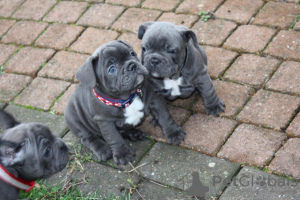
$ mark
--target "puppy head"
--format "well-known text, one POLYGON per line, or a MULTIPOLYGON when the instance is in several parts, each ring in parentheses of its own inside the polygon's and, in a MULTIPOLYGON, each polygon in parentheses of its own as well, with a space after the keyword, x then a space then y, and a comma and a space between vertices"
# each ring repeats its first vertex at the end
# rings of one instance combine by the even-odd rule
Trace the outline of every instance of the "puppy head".
POLYGON ((94 52, 92 56, 88 58, 86 62, 82 65, 76 73, 76 77, 81 83, 90 87, 94 87, 97 85, 100 89, 103 92, 111 97, 117 97, 115 98, 125 97, 136 91, 136 89, 140 87, 144 79, 144 76, 148 74, 147 70, 139 61, 133 48, 127 43, 123 41, 117 40, 118 41, 113 41, 101 46, 94 52))
POLYGON ((145 22, 139 26, 138 34, 138 38, 142 40, 142 51, 141 56, 142 64, 148 69, 150 74, 154 77, 159 78, 178 78, 178 73, 181 68, 184 64, 186 56, 186 49, 188 44, 191 38, 193 41, 193 45, 197 46, 198 42, 195 33, 191 30, 184 26, 175 25, 171 23, 167 22, 145 22))
POLYGON ((30 181, 36 180, 42 178, 47 178, 66 167, 69 159, 69 154, 67 145, 59 138, 52 134, 48 127, 42 124, 36 123, 30 123, 26 124, 17 122, 11 115, 0 110, 0 124, 4 131, 1 137, 0 148, 0 162, 5 167, 14 169, 20 178, 30 181), (8 143, 14 144, 16 145, 7 145, 8 143))

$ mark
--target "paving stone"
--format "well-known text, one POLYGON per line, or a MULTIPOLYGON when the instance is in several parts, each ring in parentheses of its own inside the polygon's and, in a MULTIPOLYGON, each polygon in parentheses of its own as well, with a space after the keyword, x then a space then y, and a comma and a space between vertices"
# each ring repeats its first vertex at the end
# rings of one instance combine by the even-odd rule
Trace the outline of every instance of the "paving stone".
POLYGON ((64 113, 65 108, 71 95, 73 94, 77 86, 77 84, 72 84, 59 100, 56 102, 55 103, 52 109, 56 111, 54 112, 57 114, 63 115, 64 113))
POLYGON ((191 27, 198 19, 198 17, 194 15, 178 14, 177 14, 170 12, 165 12, 159 17, 157 21, 167 21, 173 23, 177 25, 183 25, 188 27, 191 28, 191 27))
POLYGON ((286 135, 283 133, 246 124, 243 124, 236 128, 234 132, 227 141, 218 154, 218 157, 222 158, 227 159, 233 162, 242 163, 253 166, 260 167, 267 165, 286 138, 286 135))
POLYGON ((35 43, 36 46, 52 48, 60 50, 65 49, 73 42, 74 42, 84 29, 83 27, 70 25, 62 24, 53 24, 48 27, 48 28, 37 40, 35 43))
POLYGON ((49 60, 55 52, 54 50, 50 49, 42 49, 30 47, 24 47, 15 55, 10 59, 5 67, 5 71, 29 75, 30 76, 35 76, 38 71, 40 70, 41 66, 49 60))
POLYGON ((264 3, 262 0, 255 0, 257 1, 249 0, 238 1, 236 0, 228 0, 215 12, 216 17, 221 18, 232 20, 242 24, 246 24, 250 21, 251 17, 255 15, 264 3))
POLYGON ((106 3, 121 5, 125 6, 134 7, 138 6, 142 1, 143 0, 126 0, 128 1, 120 0, 106 0, 106 3))
POLYGON ((257 124, 261 124, 268 127, 273 128, 276 130, 281 130, 281 128, 285 128, 288 124, 289 120, 292 116, 299 104, 299 98, 294 96, 273 92, 265 90, 259 90, 252 98, 250 102, 246 105, 239 115, 238 120, 242 122, 247 122, 257 124))
POLYGON ((20 104, 25 106, 29 106, 45 110, 49 110, 51 106, 52 106, 54 102, 60 95, 70 84, 70 83, 64 81, 49 79, 41 78, 39 77, 34 79, 31 83, 15 100, 15 104, 20 104))
POLYGON ((142 5, 142 8, 159 9, 157 10, 169 11, 173 10, 180 2, 180 0, 167 0, 163 1, 157 0, 145 0, 142 5))
POLYGON ((300 115, 298 112, 298 114, 291 123, 286 131, 287 135, 290 137, 300 137, 300 115))
POLYGON ((12 27, 6 34, 2 39, 1 42, 6 43, 15 43, 23 45, 32 45, 35 40, 42 32, 48 25, 48 24, 43 22, 27 21, 17 21, 12 27))
POLYGON ((241 52, 249 52, 254 53, 263 51, 263 50, 268 43, 276 32, 276 30, 270 28, 257 26, 253 25, 243 25, 238 27, 236 31, 230 36, 224 44, 224 47, 229 49, 234 50, 241 52))
MULTIPOLYGON (((250 87, 237 84, 230 82, 215 80, 213 83, 217 93, 218 97, 222 99, 226 105, 224 113, 221 113, 221 116, 226 116, 232 118, 234 118, 237 113, 241 110, 246 103, 250 96, 254 91, 250 87)), ((205 113, 205 109, 202 98, 199 101, 194 104, 193 110, 198 112, 205 113)))
POLYGON ((12 45, 8 45, 0 44, 0 66, 4 64, 8 59, 18 48, 17 46, 12 45))
POLYGON ((95 29, 97 28, 88 27, 77 40, 76 42, 72 44, 72 46, 68 49, 70 50, 78 52, 91 54, 100 46, 106 43, 116 39, 118 37, 118 33, 114 31, 109 30, 95 29))
POLYGON ((54 78, 55 79, 61 79, 67 81, 71 81, 74 79, 77 69, 85 62, 88 57, 88 55, 70 52, 64 51, 58 51, 54 56, 43 68, 38 74, 38 76, 54 78))
POLYGON ((25 1, 23 0, 11 0, 9 1, 1 1, 0 4, 0 17, 7 17, 11 16, 11 14, 25 1))
POLYGON ((8 102, 10 101, 18 94, 29 84, 32 79, 31 77, 21 75, 4 73, 0 73, 0 101, 8 102))
POLYGON ((0 33, 0 39, 1 41, 1 37, 6 31, 7 33, 7 31, 16 21, 17 20, 13 20, 1 19, 0 22, 0 28, 1 26, 0 33))
POLYGON ((274 2, 270 1, 262 8, 252 23, 266 26, 270 26, 279 27, 283 29, 286 29, 290 27, 294 21, 295 20, 295 16, 300 13, 300 6, 296 5, 297 4, 292 4, 281 2, 274 2))
POLYGON ((94 4, 93 6, 89 8, 79 20, 77 24, 85 26, 89 26, 102 27, 106 28, 110 27, 113 22, 117 19, 124 10, 126 8, 119 6, 113 6, 106 4, 94 4))
MULTIPOLYGON (((268 199, 276 200, 289 199, 294 200, 299 199, 300 191, 300 186, 298 182, 294 182, 288 179, 269 174, 260 170, 248 167, 244 167, 234 179, 235 179, 229 186, 221 196, 219 200, 226 200, 231 199, 229 200, 248 199, 255 199, 259 200, 268 199)), ((218 184, 223 184, 222 182, 218 184)))
POLYGON ((4 103, 0 103, 0 108, 3 109, 6 104, 4 103))
POLYGON ((183 146, 190 148, 192 148, 202 153, 214 156, 218 151, 221 147, 225 141, 234 129, 237 123, 236 121, 224 118, 219 117, 215 117, 202 114, 193 114, 189 119, 184 125, 183 128, 186 132, 185 141, 184 139, 183 146))
POLYGON ((5 108, 5 111, 12 114, 17 120, 21 122, 28 123, 35 122, 44 124, 49 127, 53 134, 57 135, 58 137, 62 137, 67 131, 67 127, 65 123, 64 118, 61 116, 56 115, 40 111, 29 109, 28 109, 14 105, 10 105, 5 108))
POLYGON ((300 78, 300 62, 287 61, 283 63, 275 73, 269 82, 268 82, 266 87, 269 89, 276 90, 284 92, 288 92, 294 94, 300 95, 300 84, 299 86, 300 78))
POLYGON ((275 157, 270 164, 268 168, 270 170, 273 172, 286 176, 291 176, 295 179, 299 180, 300 178, 300 172, 299 165, 300 159, 298 155, 299 155, 300 151, 300 138, 290 138, 278 152, 276 152, 275 157))
POLYGON ((243 54, 243 55, 236 59, 236 60, 230 67, 226 72, 224 75, 224 78, 234 81, 239 83, 248 84, 257 88, 261 88, 264 84, 270 77, 275 71, 279 65, 280 61, 272 57, 261 57, 256 55, 250 54, 243 54))
POLYGON ((132 195, 130 199, 137 200, 146 199, 144 200, 163 199, 170 199, 177 200, 182 199, 180 200, 189 199, 192 198, 186 194, 186 192, 175 189, 169 187, 156 184, 149 182, 151 181, 144 180, 138 188, 138 192, 136 192, 132 195))
POLYGON ((133 48, 134 49, 138 56, 138 58, 141 54, 141 40, 138 39, 137 34, 129 32, 124 32, 123 34, 122 32, 122 36, 121 34, 118 39, 121 40, 127 41, 133 48))
POLYGON ((205 196, 206 198, 217 197, 224 188, 224 186, 220 184, 213 187, 213 176, 219 176, 223 179, 230 179, 236 172, 239 168, 238 164, 233 163, 213 157, 206 156, 197 152, 158 142, 153 147, 141 161, 139 164, 148 163, 140 168, 138 170, 143 177, 150 179, 164 185, 168 185, 186 191, 191 187, 192 179, 192 175, 199 175, 200 181, 204 187, 208 187, 209 189, 205 196))
MULTIPOLYGON (((149 137, 159 141, 167 142, 166 138, 161 129, 159 126, 154 127, 152 123, 150 122, 152 118, 152 116, 148 115, 150 116, 147 116, 143 123, 137 128, 140 130, 149 136, 149 137)), ((186 110, 181 108, 169 107, 170 113, 172 116, 175 122, 179 125, 181 125, 186 118, 190 115, 190 112, 186 110)))
POLYGON ((214 19, 216 20, 209 20, 206 22, 200 20, 194 25, 192 29, 195 33, 197 37, 200 44, 212 45, 217 46, 221 45, 229 35, 236 27, 237 26, 234 22, 218 19, 214 19))
POLYGON ((56 22, 71 23, 75 23, 79 18, 84 11, 85 11, 89 4, 85 2, 77 2, 65 1, 61 1, 51 10, 47 16, 43 18, 44 21, 51 22, 56 22))
POLYGON ((298 21, 295 25, 293 29, 293 30, 298 31, 300 31, 300 21, 298 21))
POLYGON ((264 52, 271 55, 287 60, 293 59, 294 60, 300 61, 299 53, 300 51, 300 39, 299 41, 300 36, 300 32, 295 31, 291 31, 281 30, 268 46, 264 52))
POLYGON ((191 96, 185 99, 179 98, 178 98, 175 100, 167 103, 169 103, 169 104, 174 106, 183 108, 188 110, 192 110, 193 104, 198 101, 199 97, 200 99, 200 94, 192 94, 191 96))
POLYGON ((117 30, 120 31, 125 30, 137 33, 139 25, 144 22, 150 21, 154 21, 159 17, 161 13, 160 11, 144 9, 134 8, 129 8, 124 12, 112 26, 112 28, 117 30))
POLYGON ((46 13, 50 8, 56 4, 56 1, 54 0, 26 0, 22 5, 13 15, 13 18, 22 19, 37 20, 41 20, 41 19, 46 13))
POLYGON ((176 10, 176 13, 189 13, 193 14, 198 15, 200 11, 213 12, 223 1, 221 0, 186 0, 182 2, 176 10))
POLYGON ((217 48, 209 46, 203 46, 204 49, 207 55, 208 63, 208 72, 210 76, 214 79, 218 77, 221 77, 225 71, 233 61, 238 55, 238 53, 221 48, 217 48))

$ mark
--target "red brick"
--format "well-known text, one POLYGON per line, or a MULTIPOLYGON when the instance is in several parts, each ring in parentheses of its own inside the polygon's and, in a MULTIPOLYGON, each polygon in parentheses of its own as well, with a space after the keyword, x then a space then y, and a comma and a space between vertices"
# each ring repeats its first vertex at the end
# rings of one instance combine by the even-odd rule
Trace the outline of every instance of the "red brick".
POLYGON ((293 4, 277 2, 268 2, 260 11, 252 23, 266 26, 270 26, 279 27, 283 29, 289 28, 292 24, 294 22, 295 16, 299 14, 300 12, 300 6, 293 4))
POLYGON ((69 99, 74 92, 77 86, 76 84, 72 84, 68 89, 57 102, 56 101, 52 109, 53 110, 54 110, 56 114, 64 115, 64 111, 69 99))
POLYGON ((163 0, 165 1, 157 0, 145 0, 142 5, 142 8, 159 9, 157 10, 169 11, 173 10, 180 2, 180 0, 163 0))
POLYGON ((56 53, 54 57, 50 60, 38 74, 38 76, 54 78, 55 79, 61 79, 67 81, 72 81, 78 68, 83 64, 88 57, 88 55, 80 54, 71 52, 63 51, 59 51, 61 52, 56 53))
POLYGON ((52 48, 59 50, 66 49, 71 43, 75 41, 80 34, 84 29, 83 27, 70 25, 62 24, 53 24, 48 27, 48 28, 37 40, 35 43, 36 46, 52 48))
POLYGON ((106 0, 106 4, 107 3, 113 4, 126 6, 133 7, 137 6, 143 1, 141 0, 125 0, 127 1, 121 0, 106 0))
POLYGON ((1 1, 0 2, 0 17, 7 17, 11 16, 11 14, 25 1, 23 0, 12 0, 6 1, 8 0, 3 0, 1 1))
POLYGON ((273 131, 268 129, 257 127, 253 125, 242 124, 237 128, 227 141, 218 154, 218 157, 230 160, 230 161, 249 165, 258 167, 262 167, 268 164, 268 163, 273 157, 275 153, 280 147, 283 142, 286 138, 285 134, 280 132, 273 131))
POLYGON ((263 51, 263 50, 268 43, 276 32, 276 30, 270 28, 251 25, 241 25, 243 26, 239 26, 237 30, 228 38, 224 45, 224 47, 230 49, 242 52, 249 52, 254 53, 263 51))
POLYGON ((16 20, 12 20, 0 19, 0 28, 1 26, 0 33, 0 37, 6 32, 7 32, 10 27, 16 22, 16 20))
POLYGON ((194 25, 192 29, 195 33, 197 35, 198 41, 200 44, 213 45, 218 46, 222 44, 232 31, 236 28, 236 24, 233 22, 224 20, 216 19, 214 20, 209 20, 205 22, 201 20, 194 25))
POLYGON ((192 95, 188 98, 184 99, 178 98, 175 100, 171 102, 167 102, 170 104, 174 106, 180 107, 188 110, 191 110, 195 102, 200 98, 200 94, 196 94, 192 95))
POLYGON ((89 8, 87 12, 86 11, 82 17, 81 17, 77 23, 77 24, 87 26, 103 27, 106 28, 110 27, 111 25, 124 10, 126 8, 119 6, 113 6, 106 4, 94 4, 93 6, 89 8))
POLYGON ((137 37, 137 34, 129 32, 125 32, 117 39, 127 41, 133 48, 137 54, 138 56, 138 58, 141 53, 141 39, 140 41, 137 37))
POLYGON ((269 79, 270 77, 275 71, 279 65, 280 61, 274 58, 270 57, 261 57, 256 55, 250 54, 244 54, 236 60, 226 72, 224 76, 224 78, 234 81, 239 83, 248 84, 257 88, 261 88, 264 85, 265 81, 269 79))
POLYGON ((298 112, 298 114, 293 120, 286 131, 287 135, 290 137, 300 137, 300 115, 298 112))
POLYGON ((227 138, 233 130, 237 123, 236 121, 219 117, 215 117, 202 114, 193 114, 189 119, 184 125, 183 128, 186 132, 185 140, 184 141, 183 146, 197 150, 203 153, 211 155, 215 155, 221 147, 227 138))
POLYGON ((0 101, 8 102, 12 100, 16 95, 20 93, 20 91, 27 86, 32 79, 31 77, 21 75, 13 74, 8 74, 0 73, 0 101))
POLYGON ((19 19, 42 20, 41 19, 46 13, 56 2, 55 0, 27 0, 20 8, 18 11, 13 14, 13 17, 19 19))
POLYGON ((41 49, 30 47, 24 47, 11 59, 9 61, 5 67, 5 71, 29 75, 30 76, 35 76, 37 72, 46 61, 51 58, 54 53, 55 52, 51 49, 41 49))
POLYGON ((300 95, 300 83, 299 85, 300 79, 300 62, 288 61, 283 63, 282 64, 271 79, 267 84, 267 88, 269 89, 276 90, 284 92, 288 92, 294 94, 300 95))
POLYGON ((126 10, 121 16, 112 26, 112 28, 120 31, 123 30, 125 30, 137 33, 139 25, 144 22, 149 21, 155 21, 161 13, 160 11, 144 9, 134 8, 130 8, 126 10))
POLYGON ((224 72, 238 55, 238 53, 232 51, 226 50, 222 48, 218 48, 207 46, 203 46, 204 50, 206 51, 208 62, 208 71, 209 75, 213 78, 221 77, 222 76, 224 72))
POLYGON ((295 179, 300 179, 300 170, 299 166, 300 158, 299 156, 300 152, 300 138, 292 138, 287 141, 287 143, 276 153, 275 157, 270 164, 268 168, 272 172, 286 176, 291 176, 295 179))
POLYGON ((0 66, 4 64, 9 57, 18 49, 18 47, 13 45, 8 45, 0 44, 0 66))
MULTIPOLYGON (((225 112, 220 115, 225 116, 227 116, 233 118, 234 118, 238 111, 240 111, 244 105, 250 97, 250 94, 253 92, 251 88, 246 86, 241 85, 230 82, 215 80, 213 83, 217 93, 218 97, 222 99, 224 102, 226 106, 225 108, 225 112)), ((194 106, 193 110, 200 112, 205 113, 205 109, 202 98, 201 100, 200 98, 199 100, 194 106)))
POLYGON ((63 81, 42 78, 38 77, 39 78, 35 78, 27 88, 23 90, 23 92, 15 99, 14 103, 19 104, 26 106, 29 106, 45 110, 49 110, 51 106, 54 102, 60 95, 70 84, 70 83, 63 81))
POLYGON ((61 1, 55 6, 43 20, 45 21, 52 22, 74 23, 78 20, 81 15, 86 9, 88 7, 88 3, 84 2, 77 2, 65 1, 61 1))
POLYGON ((197 15, 201 12, 200 11, 212 12, 224 1, 222 0, 186 0, 182 2, 176 10, 176 13, 189 13, 197 15))
POLYGON ((245 24, 250 21, 251 17, 255 15, 264 3, 262 0, 244 0, 240 1, 234 0, 228 0, 215 12, 216 17, 235 21, 239 23, 245 24))
POLYGON ((178 14, 177 14, 170 12, 166 12, 162 14, 157 21, 167 21, 173 23, 177 25, 183 25, 189 27, 190 29, 192 25, 197 21, 198 17, 194 15, 178 14))
POLYGON ((299 41, 300 36, 300 32, 295 31, 291 31, 281 30, 278 34, 272 41, 264 52, 273 56, 288 60, 289 59, 300 61, 299 52, 300 54, 300 39, 299 41))
POLYGON ((294 25, 293 30, 298 31, 300 31, 300 21, 299 21, 294 25))
POLYGON ((239 115, 238 120, 242 122, 255 123, 253 124, 261 125, 272 128, 276 130, 281 130, 281 128, 285 128, 288 124, 290 119, 299 105, 300 98, 298 97, 269 91, 265 90, 259 90, 252 98, 250 102, 246 105, 239 115))
POLYGON ((114 31, 109 30, 95 29, 97 28, 88 27, 77 40, 76 42, 72 44, 72 46, 68 49, 70 50, 79 52, 92 54, 98 47, 112 40, 114 40, 118 37, 118 33, 114 31))
POLYGON ((42 32, 48 25, 47 23, 31 21, 17 21, 19 22, 15 23, 2 39, 1 41, 5 43, 15 43, 25 45, 32 45, 35 40, 42 32))

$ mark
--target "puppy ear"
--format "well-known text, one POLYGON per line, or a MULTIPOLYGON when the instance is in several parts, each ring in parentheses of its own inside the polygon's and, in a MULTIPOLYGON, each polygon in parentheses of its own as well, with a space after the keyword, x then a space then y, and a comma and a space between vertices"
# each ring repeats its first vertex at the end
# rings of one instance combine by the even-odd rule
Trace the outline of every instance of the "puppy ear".
POLYGON ((149 22, 142 23, 139 27, 138 34, 138 39, 142 39, 145 33, 147 28, 156 22, 152 21, 149 21, 149 22))
POLYGON ((94 66, 99 62, 97 62, 99 57, 98 55, 94 55, 94 54, 88 58, 84 63, 77 71, 75 77, 83 84, 90 87, 94 87, 96 84, 96 74, 95 76, 94 66))
POLYGON ((178 30, 185 41, 188 43, 191 38, 193 41, 194 46, 198 48, 199 46, 197 38, 195 33, 190 29, 185 26, 177 26, 178 30))
POLYGON ((19 124, 21 123, 17 121, 16 121, 14 117, 11 115, 7 113, 1 109, 0 110, 0 127, 1 127, 3 131, 13 127, 19 124))
POLYGON ((4 166, 6 167, 11 166, 22 163, 24 161, 23 157, 23 153, 21 150, 21 145, 19 145, 13 142, 8 141, 0 140, 0 163, 4 166))

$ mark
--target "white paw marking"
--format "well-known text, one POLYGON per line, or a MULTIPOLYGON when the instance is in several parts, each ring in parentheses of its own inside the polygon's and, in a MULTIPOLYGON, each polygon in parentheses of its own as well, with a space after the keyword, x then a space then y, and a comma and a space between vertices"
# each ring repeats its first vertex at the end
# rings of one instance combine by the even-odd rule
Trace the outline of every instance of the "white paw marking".
POLYGON ((165 78, 164 81, 164 88, 168 90, 170 89, 172 90, 171 95, 173 96, 177 96, 181 95, 181 94, 179 86, 181 85, 182 81, 182 77, 181 77, 176 80, 171 79, 169 78, 165 78))
POLYGON ((126 107, 124 111, 124 115, 126 119, 125 118, 125 123, 130 124, 134 126, 135 126, 140 123, 140 122, 144 115, 143 109, 144 107, 144 105, 140 98, 141 97, 136 97, 132 103, 127 107, 126 107))

